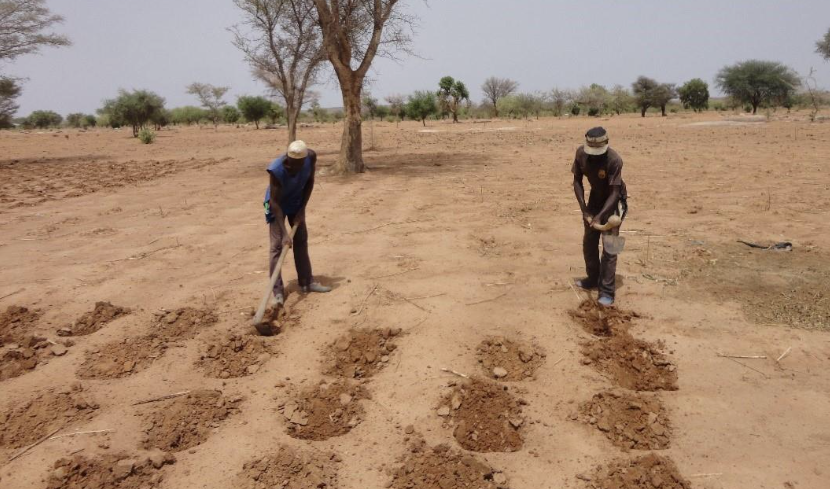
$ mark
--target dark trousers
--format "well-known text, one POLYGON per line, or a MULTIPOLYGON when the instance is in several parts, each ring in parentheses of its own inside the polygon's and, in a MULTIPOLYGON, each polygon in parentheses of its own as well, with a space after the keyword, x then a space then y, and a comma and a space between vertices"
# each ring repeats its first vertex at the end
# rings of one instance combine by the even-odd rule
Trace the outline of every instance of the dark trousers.
MULTIPOLYGON (((600 259, 599 246, 602 232, 594 229, 584 222, 583 253, 589 283, 598 285, 600 296, 607 296, 613 299, 615 295, 615 280, 617 260, 617 256, 609 254, 603 249, 600 259)), ((619 226, 608 233, 615 235, 619 234, 619 226)))
MULTIPOLYGON (((298 227, 293 239, 293 252, 295 265, 298 277, 298 283, 300 287, 309 286, 312 282, 312 269, 308 249, 308 232, 305 222, 298 227)), ((282 249, 282 233, 279 224, 275 222, 269 224, 270 244, 270 261, 269 274, 273 275, 277 263, 281 255, 282 249)), ((276 283, 273 290, 274 295, 283 294, 284 288, 282 277, 276 283)), ((294 223, 295 215, 287 215, 288 221, 292 227, 294 223)))

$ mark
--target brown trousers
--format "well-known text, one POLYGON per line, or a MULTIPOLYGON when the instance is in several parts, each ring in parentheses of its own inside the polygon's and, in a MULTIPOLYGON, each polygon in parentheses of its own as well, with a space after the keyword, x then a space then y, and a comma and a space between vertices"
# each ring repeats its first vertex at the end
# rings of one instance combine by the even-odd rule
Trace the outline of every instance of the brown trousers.
MULTIPOLYGON (((308 249, 308 234, 306 224, 302 223, 298 228, 293 239, 293 250, 294 260, 298 278, 298 283, 300 287, 309 286, 312 282, 312 269, 308 249)), ((273 274, 277 263, 281 255, 282 249, 282 233, 279 225, 276 222, 269 224, 270 244, 270 259, 269 276, 273 274)), ((284 284, 281 276, 275 284, 273 291, 275 295, 284 294, 284 284)), ((295 215, 287 216, 289 224, 293 227, 295 215)))

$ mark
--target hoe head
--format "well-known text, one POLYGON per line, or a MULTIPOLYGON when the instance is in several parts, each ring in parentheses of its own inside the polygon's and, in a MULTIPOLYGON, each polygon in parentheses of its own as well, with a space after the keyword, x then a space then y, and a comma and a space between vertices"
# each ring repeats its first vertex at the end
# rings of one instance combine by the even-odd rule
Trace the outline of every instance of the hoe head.
POLYGON ((262 318, 253 317, 253 325, 259 335, 264 336, 274 336, 280 332, 280 318, 285 315, 285 310, 282 304, 276 304, 274 308, 266 311, 262 318))
POLYGON ((621 236, 612 234, 607 232, 602 234, 602 243, 604 251, 611 255, 617 255, 623 251, 625 243, 625 238, 621 236))

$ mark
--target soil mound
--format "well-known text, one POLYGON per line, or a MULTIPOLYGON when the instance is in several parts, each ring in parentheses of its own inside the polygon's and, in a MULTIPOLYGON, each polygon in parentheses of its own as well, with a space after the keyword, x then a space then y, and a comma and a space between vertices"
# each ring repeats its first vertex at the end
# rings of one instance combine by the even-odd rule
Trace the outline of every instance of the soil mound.
POLYGON ((40 316, 40 311, 30 310, 25 307, 17 306, 9 306, 6 311, 0 314, 0 346, 8 343, 17 342, 27 334, 31 334, 31 329, 37 322, 40 316))
POLYGON ((478 379, 473 379, 466 383, 456 386, 450 394, 445 397, 437 410, 437 414, 456 424, 453 433, 455 438, 463 448, 476 452, 514 452, 520 450, 524 442, 519 430, 525 425, 520 403, 509 393, 507 387, 499 384, 478 379))
POLYGON ((6 344, 4 350, 0 350, 0 381, 20 376, 34 369, 38 365, 46 363, 51 356, 63 356, 67 351, 67 346, 71 346, 71 342, 64 345, 51 342, 45 338, 36 336, 26 336, 28 337, 17 338, 18 342, 6 344))
POLYGON ((75 384, 71 389, 67 388, 59 392, 51 391, 45 392, 22 404, 11 408, 0 414, 0 447, 21 448, 32 444, 58 428, 65 428, 77 422, 91 420, 99 406, 84 393, 81 384, 75 384))
POLYGON ((162 466, 175 463, 175 458, 172 454, 153 453, 147 456, 139 458, 131 458, 126 455, 106 455, 97 459, 91 459, 81 456, 59 459, 54 465, 54 471, 49 475, 47 489, 145 489, 159 487, 163 479, 162 466))
POLYGON ((400 334, 400 329, 385 328, 387 329, 361 330, 353 330, 338 339, 329 346, 327 354, 330 359, 326 373, 350 379, 355 378, 367 378, 372 376, 387 364, 392 353, 396 348, 393 338, 400 334))
POLYGON ((657 397, 628 393, 602 392, 594 395, 591 401, 585 402, 580 406, 578 414, 571 415, 572 419, 577 419, 600 430, 616 446, 626 449, 648 450, 665 449, 670 446, 671 427, 664 407, 657 397))
POLYGON ((484 369, 487 376, 505 381, 519 381, 532 377, 537 369, 544 361, 545 353, 533 346, 514 342, 503 337, 491 337, 484 340, 477 348, 477 357, 478 361, 484 369))
POLYGON ((323 440, 348 433, 363 420, 364 411, 358 400, 368 398, 368 394, 362 387, 341 381, 330 383, 324 381, 314 387, 303 391, 293 400, 279 406, 279 410, 285 418, 288 425, 287 433, 294 438, 308 440, 323 440))
POLYGON ((208 376, 222 379, 242 377, 255 374, 276 353, 272 340, 259 336, 235 334, 230 334, 220 339, 215 340, 206 347, 201 355, 197 365, 205 371, 208 376))
POLYGON ((328 454, 314 451, 297 450, 282 444, 276 453, 244 464, 238 487, 242 489, 278 488, 285 489, 307 489, 336 488, 339 457, 333 453, 328 454))
POLYGON ((415 489, 460 488, 465 487, 481 489, 507 489, 507 479, 504 474, 490 467, 473 456, 453 449, 448 444, 441 444, 428 449, 422 439, 411 445, 409 452, 401 459, 401 464, 393 473, 390 487, 394 489, 415 489))
POLYGON ((596 340, 588 343, 581 349, 584 356, 583 363, 592 365, 601 372, 607 374, 619 385, 627 389, 639 391, 677 390, 677 375, 676 368, 664 354, 660 352, 657 346, 645 341, 636 339, 627 333, 623 332, 606 339, 596 340))
POLYGON ((189 339, 195 337, 200 331, 213 325, 218 321, 218 317, 211 311, 186 307, 171 311, 155 313, 156 323, 156 328, 155 332, 160 335, 172 339, 189 339))
POLYGON ((674 462, 670 459, 653 454, 649 454, 632 460, 622 459, 612 462, 608 466, 598 468, 586 484, 588 488, 595 489, 691 489, 691 484, 680 475, 674 462))
POLYGON ((62 336, 81 336, 91 334, 99 330, 112 321, 131 312, 130 309, 115 306, 109 302, 96 302, 94 309, 84 314, 70 326, 59 330, 58 334, 62 336))
POLYGON ((84 363, 78 368, 77 377, 85 379, 111 379, 120 378, 135 374, 148 368, 163 354, 167 347, 166 342, 155 334, 138 338, 129 338, 104 345, 102 348, 88 351, 84 363))
POLYGON ((226 399, 220 391, 206 390, 198 390, 186 395, 161 403, 146 419, 146 423, 143 429, 144 433, 143 446, 147 449, 155 448, 167 451, 177 452, 197 446, 207 440, 214 428, 233 414, 239 412, 238 404, 242 399, 238 396, 226 399))
POLYGON ((569 311, 569 315, 578 323, 582 326, 585 331, 596 336, 610 336, 618 331, 625 331, 628 327, 633 319, 642 317, 636 312, 619 309, 615 307, 604 307, 592 300, 584 300, 576 310, 569 311))

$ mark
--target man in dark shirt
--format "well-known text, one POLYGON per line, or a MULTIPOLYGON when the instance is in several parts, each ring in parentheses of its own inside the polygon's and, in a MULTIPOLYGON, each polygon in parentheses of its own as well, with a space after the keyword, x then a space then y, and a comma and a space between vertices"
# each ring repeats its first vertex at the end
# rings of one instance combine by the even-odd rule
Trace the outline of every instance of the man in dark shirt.
MULTIPOLYGON (((587 277, 576 282, 578 286, 584 289, 599 288, 599 303, 607 307, 614 303, 615 292, 616 256, 607 252, 604 245, 601 260, 599 254, 599 242, 602 232, 594 228, 594 224, 605 224, 612 214, 617 214, 624 218, 627 208, 627 197, 626 186, 622 179, 623 160, 616 152, 608 147, 608 138, 606 130, 597 126, 586 133, 586 144, 577 149, 572 169, 574 180, 574 191, 582 213, 584 226, 583 253, 586 266, 587 277), (583 177, 587 177, 591 187, 588 203, 584 199, 583 177)), ((605 232, 618 235, 619 227, 605 232)))

